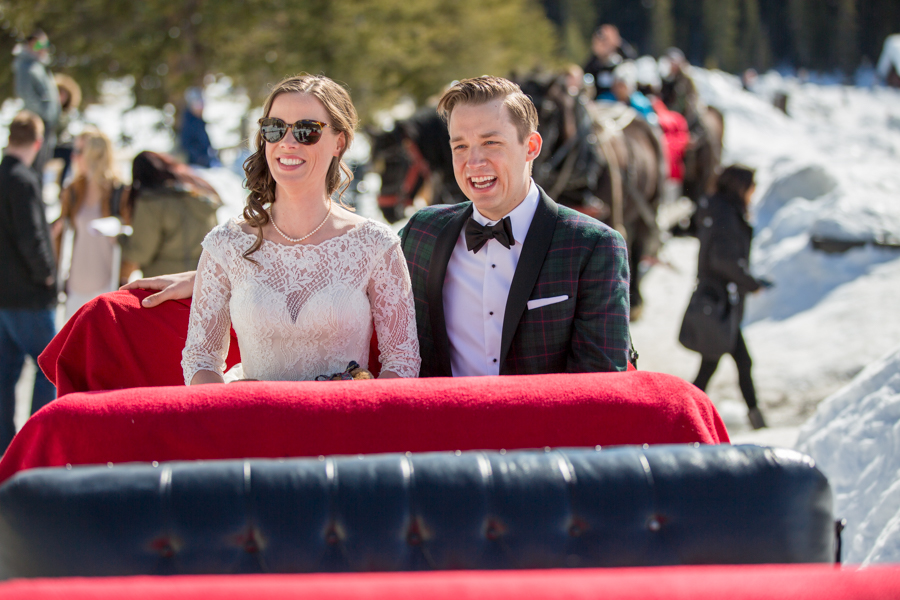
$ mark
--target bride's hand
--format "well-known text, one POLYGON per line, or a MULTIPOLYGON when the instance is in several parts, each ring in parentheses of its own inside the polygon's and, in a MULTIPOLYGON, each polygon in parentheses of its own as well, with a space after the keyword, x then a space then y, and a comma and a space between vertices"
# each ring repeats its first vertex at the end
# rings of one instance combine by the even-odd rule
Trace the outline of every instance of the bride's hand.
POLYGON ((189 298, 192 296, 196 271, 191 271, 182 273, 139 279, 120 287, 119 290, 131 290, 135 289, 158 290, 158 292, 143 299, 142 305, 147 308, 152 308, 168 300, 189 298))

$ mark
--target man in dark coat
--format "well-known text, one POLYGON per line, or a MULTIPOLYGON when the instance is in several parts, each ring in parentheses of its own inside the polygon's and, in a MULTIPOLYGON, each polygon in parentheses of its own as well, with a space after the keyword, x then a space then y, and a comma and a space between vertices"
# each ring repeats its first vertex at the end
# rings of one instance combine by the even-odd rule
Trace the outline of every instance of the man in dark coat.
POLYGON ((412 281, 422 359, 421 376, 528 374, 626 370, 630 348, 628 306, 629 275, 625 242, 618 233, 598 221, 556 204, 531 179, 531 165, 542 149, 535 107, 516 85, 502 78, 482 77, 458 82, 443 95, 437 110, 447 119, 456 181, 470 202, 425 208, 414 215, 400 234, 412 281))
POLYGON ((584 73, 593 76, 596 93, 594 97, 598 98, 602 95, 611 91, 613 80, 613 71, 625 60, 633 60, 637 58, 637 53, 629 43, 623 40, 616 25, 604 24, 598 28, 592 36, 591 47, 592 53, 590 58, 583 68, 584 73))
MULTIPOLYGON (((26 354, 36 359, 55 335, 54 310, 56 303, 54 254, 37 176, 31 167, 43 143, 43 123, 39 117, 29 111, 21 111, 9 126, 9 144, 0 163, 0 280, 4 281, 0 288, 0 453, 4 452, 14 435, 15 387, 20 376, 26 354)), ((38 368, 32 398, 32 414, 55 397, 55 388, 38 368)))

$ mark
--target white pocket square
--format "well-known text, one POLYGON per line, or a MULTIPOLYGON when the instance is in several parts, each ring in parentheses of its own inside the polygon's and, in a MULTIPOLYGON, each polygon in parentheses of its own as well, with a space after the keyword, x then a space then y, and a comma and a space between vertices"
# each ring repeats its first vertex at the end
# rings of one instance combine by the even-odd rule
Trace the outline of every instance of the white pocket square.
POLYGON ((552 304, 558 303, 566 300, 570 297, 567 295, 562 295, 560 296, 531 300, 527 302, 527 306, 528 310, 532 310, 538 308, 552 304))

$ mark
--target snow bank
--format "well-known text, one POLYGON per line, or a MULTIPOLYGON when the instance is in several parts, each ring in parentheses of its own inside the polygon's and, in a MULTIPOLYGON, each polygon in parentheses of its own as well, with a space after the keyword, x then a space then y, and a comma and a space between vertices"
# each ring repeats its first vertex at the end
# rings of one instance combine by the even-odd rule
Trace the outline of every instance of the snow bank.
POLYGON ((883 79, 887 77, 891 66, 900 74, 900 34, 895 34, 887 37, 884 43, 883 50, 876 68, 878 75, 883 79))
POLYGON ((828 478, 835 495, 835 517, 847 519, 847 527, 843 533, 845 562, 864 564, 900 562, 900 347, 893 352, 869 366, 848 385, 822 402, 815 415, 800 431, 797 449, 811 455, 828 478))

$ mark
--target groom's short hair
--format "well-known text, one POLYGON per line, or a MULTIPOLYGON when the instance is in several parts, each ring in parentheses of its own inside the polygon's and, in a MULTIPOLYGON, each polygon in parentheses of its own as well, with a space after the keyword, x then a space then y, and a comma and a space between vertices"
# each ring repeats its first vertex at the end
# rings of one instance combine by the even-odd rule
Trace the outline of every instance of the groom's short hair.
POLYGON ((504 78, 488 76, 482 76, 459 81, 452 85, 440 98, 437 109, 439 114, 447 123, 454 108, 460 104, 483 104, 502 98, 517 131, 520 144, 532 133, 538 130, 538 113, 531 99, 525 95, 517 84, 504 78))

